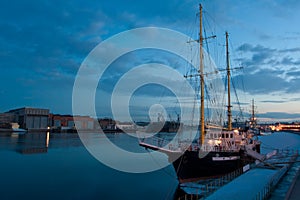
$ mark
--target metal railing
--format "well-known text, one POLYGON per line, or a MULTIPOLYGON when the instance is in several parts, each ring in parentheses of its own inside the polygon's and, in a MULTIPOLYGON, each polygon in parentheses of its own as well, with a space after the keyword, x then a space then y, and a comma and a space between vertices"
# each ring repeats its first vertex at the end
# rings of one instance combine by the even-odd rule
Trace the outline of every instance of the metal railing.
POLYGON ((181 140, 175 139, 172 141, 163 138, 152 136, 153 137, 143 138, 140 141, 140 142, 164 149, 165 149, 173 151, 186 151, 184 150, 192 151, 197 151, 200 149, 205 152, 237 152, 240 150, 240 146, 236 146, 235 144, 227 144, 232 141, 227 141, 224 139, 222 139, 222 145, 218 145, 206 144, 200 145, 189 140, 181 140))
POLYGON ((152 136, 153 137, 143 138, 140 141, 140 143, 144 143, 150 145, 160 148, 165 149, 172 151, 182 151, 188 149, 190 145, 190 143, 184 142, 171 142, 170 140, 158 137, 152 136))
MULTIPOLYGON (((289 169, 298 156, 298 150, 283 150, 279 151, 279 157, 281 154, 285 154, 285 158, 286 157, 290 159, 286 162, 281 160, 281 162, 285 164, 286 165, 281 164, 281 168, 277 169, 278 170, 271 178, 263 188, 259 191, 257 193, 254 197, 255 200, 263 200, 268 198, 284 175, 289 169)), ((197 187, 198 191, 192 194, 186 194, 178 198, 178 200, 185 200, 204 199, 218 189, 231 181, 242 174, 243 174, 243 170, 242 168, 233 172, 221 177, 208 182, 197 187)))
MULTIPOLYGON (((298 150, 292 150, 289 152, 290 150, 286 150, 285 154, 292 154, 292 155, 289 161, 289 164, 287 164, 277 171, 264 187, 256 194, 255 199, 256 200, 263 200, 268 198, 271 194, 274 189, 284 175, 289 169, 294 161, 297 159, 298 155, 298 150)), ((284 152, 282 151, 281 151, 282 153, 284 152)))
POLYGON ((223 176, 219 178, 214 179, 200 186, 195 194, 186 194, 178 198, 178 200, 191 200, 204 198, 206 197, 221 187, 228 183, 242 174, 243 174, 243 168, 241 168, 239 169, 234 171, 223 176))

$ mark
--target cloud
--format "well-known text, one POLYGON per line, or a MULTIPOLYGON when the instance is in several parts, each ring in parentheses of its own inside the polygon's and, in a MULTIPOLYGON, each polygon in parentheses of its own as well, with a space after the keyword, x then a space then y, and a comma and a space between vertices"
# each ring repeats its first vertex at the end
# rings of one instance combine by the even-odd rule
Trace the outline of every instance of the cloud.
MULTIPOLYGON (((169 1, 162 4, 157 4, 154 2, 108 1, 87 2, 82 0, 66 2, 53 0, 54 1, 39 1, 21 2, 12 0, 8 2, 3 2, 0 8, 0 46, 1 68, 6 68, 8 77, 7 84, 8 86, 7 91, 14 91, 21 90, 30 93, 34 91, 56 91, 58 96, 64 96, 62 88, 66 89, 67 99, 70 99, 70 93, 74 79, 81 63, 88 54, 98 43, 115 34, 129 29, 144 26, 162 26, 179 29, 190 20, 183 16, 195 17, 189 13, 194 9, 194 2, 169 1), (11 81, 18 77, 15 82, 11 81)), ((119 61, 114 67, 114 71, 107 71, 104 80, 106 90, 111 91, 113 85, 124 72, 130 67, 128 63, 137 64, 150 62, 154 59, 141 59, 136 54, 119 61)), ((176 67, 175 60, 165 60, 161 59, 160 63, 166 63, 176 67)), ((54 96, 49 96, 49 103, 52 99, 54 103, 61 104, 54 96)), ((14 98, 13 94, 7 94, 7 98, 14 98)))
MULTIPOLYGON (((153 1, 86 1, 81 0, 75 1, 40 1, 36 0, 28 1, 11 1, 3 2, 0 8, 0 55, 2 72, 0 76, 5 89, 5 101, 9 106, 23 104, 22 100, 17 102, 17 95, 6 91, 19 91, 21 98, 28 96, 38 98, 42 91, 51 91, 48 97, 48 104, 64 106, 70 105, 72 86, 77 71, 82 61, 95 46, 100 42, 115 34, 128 29, 145 26, 161 26, 181 31, 195 34, 188 25, 197 19, 198 2, 194 1, 167 0, 163 2, 153 1), (59 97, 63 97, 69 101, 61 103, 59 97)), ((245 80, 247 91, 256 94, 267 94, 275 91, 296 92, 300 83, 298 70, 300 61, 296 55, 300 51, 298 47, 284 49, 277 47, 267 46, 262 43, 253 43, 247 42, 238 47, 238 52, 246 54, 239 60, 246 69, 245 80)), ((144 57, 138 53, 129 55, 113 63, 111 70, 107 70, 102 82, 105 92, 111 92, 116 81, 133 66, 154 61, 179 69, 184 64, 175 57, 158 57, 155 52, 144 57)), ((247 28, 248 24, 243 21, 244 19, 226 13, 235 13, 241 10, 241 6, 246 9, 256 3, 250 2, 240 2, 230 3, 226 2, 214 3, 203 2, 205 11, 213 10, 213 17, 219 24, 247 28)), ((297 7, 299 3, 293 1, 285 2, 284 5, 289 7, 283 11, 290 15, 290 10, 297 7)), ((281 37, 300 38, 300 33, 296 30, 286 30, 290 33, 281 37)), ((276 11, 282 6, 282 2, 274 2, 269 7, 276 11)), ((258 34, 265 39, 271 37, 259 29, 258 34)), ((258 5, 266 4, 264 8, 268 8, 268 1, 264 1, 258 5)), ((151 96, 151 92, 145 91, 146 95, 151 96)), ((45 106, 47 101, 45 96, 43 101, 45 106)), ((34 103, 28 99, 25 103, 34 103)), ((242 78, 237 76, 232 79, 242 78)), ((95 75, 91 70, 91 75, 95 75)), ((159 92, 157 87, 155 92, 159 92)), ((7 106, 2 105, 2 109, 7 106)))
POLYGON ((300 4, 299 1, 295 0, 276 1, 264 0, 263 2, 262 0, 263 7, 265 7, 277 18, 285 19, 289 19, 293 14, 298 7, 299 9, 300 4))
POLYGON ((286 57, 285 57, 281 60, 280 64, 285 65, 295 66, 300 65, 300 60, 293 60, 295 59, 288 56, 286 57))
POLYGON ((287 48, 289 49, 285 49, 279 50, 279 52, 288 53, 300 52, 300 48, 287 48))
POLYGON ((258 64, 265 63, 265 61, 273 54, 270 52, 261 52, 259 53, 253 54, 252 58, 252 62, 258 64))
POLYGON ((288 77, 289 76, 298 77, 299 79, 300 75, 300 71, 290 71, 292 72, 287 72, 288 77))
POLYGON ((243 44, 236 49, 239 51, 251 52, 258 53, 262 53, 260 52, 267 53, 271 53, 277 50, 269 48, 268 48, 261 45, 258 45, 254 46, 250 44, 246 43, 244 44, 243 44))
POLYGON ((299 88, 300 82, 300 77, 296 77, 298 78, 295 78, 291 81, 290 82, 288 89, 287 87, 287 92, 289 93, 296 94, 294 93, 299 93, 300 91, 300 86, 299 88))
POLYGON ((292 101, 300 101, 300 98, 291 98, 293 99, 289 99, 292 101))
POLYGON ((278 104, 283 103, 287 102, 286 101, 274 100, 273 100, 263 100, 265 101, 261 101, 259 102, 266 103, 280 103, 278 104))
MULTIPOLYGON (((299 73, 300 61, 297 53, 300 49, 298 48, 294 48, 278 49, 266 47, 262 45, 252 45, 248 43, 244 43, 237 48, 237 51, 242 53, 245 55, 238 59, 237 59, 245 69, 245 78, 246 88, 250 93, 257 94, 270 94, 277 91, 281 91, 284 93, 290 93, 300 91, 295 85, 300 84, 299 79, 299 73)), ((238 78, 243 78, 241 77, 235 77, 238 78)))
POLYGON ((293 119, 299 119, 300 117, 300 113, 293 113, 277 112, 268 112, 264 113, 260 113, 258 117, 261 118, 265 118, 274 119, 272 120, 277 119, 277 120, 280 119, 284 119, 284 120, 288 119, 292 120, 293 119))
POLYGON ((269 64, 275 64, 273 63, 277 61, 273 59, 276 54, 277 54, 277 50, 259 45, 254 46, 250 44, 246 43, 245 43, 241 45, 236 49, 239 52, 247 54, 246 56, 236 59, 244 66, 248 67, 259 66, 269 64))
POLYGON ((243 80, 244 85, 240 85, 236 84, 236 88, 237 88, 243 91, 245 89, 247 93, 252 94, 270 94, 277 91, 282 90, 286 90, 286 88, 290 86, 289 85, 285 80, 277 76, 282 73, 277 71, 265 69, 264 70, 260 70, 254 73, 251 73, 247 70, 244 71, 247 72, 242 75, 238 75, 238 76, 232 78, 236 82, 238 82, 238 80, 243 80))
POLYGON ((232 102, 233 105, 237 105, 242 106, 249 105, 251 103, 239 102, 232 102))

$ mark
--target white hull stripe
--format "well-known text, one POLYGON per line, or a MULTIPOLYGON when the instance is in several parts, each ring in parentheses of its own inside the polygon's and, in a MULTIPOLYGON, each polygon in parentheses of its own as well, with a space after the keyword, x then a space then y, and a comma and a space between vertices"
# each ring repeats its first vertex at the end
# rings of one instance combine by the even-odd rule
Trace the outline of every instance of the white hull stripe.
POLYGON ((220 161, 235 160, 240 159, 240 156, 231 156, 227 157, 212 157, 212 160, 215 161, 220 161))

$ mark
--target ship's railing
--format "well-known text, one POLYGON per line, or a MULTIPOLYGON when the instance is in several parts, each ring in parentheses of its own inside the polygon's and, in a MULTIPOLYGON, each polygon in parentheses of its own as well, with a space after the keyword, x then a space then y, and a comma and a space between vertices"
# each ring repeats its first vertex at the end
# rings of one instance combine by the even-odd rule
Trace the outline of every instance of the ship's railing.
POLYGON ((221 187, 228 183, 242 174, 243 174, 243 168, 241 168, 239 169, 234 171, 223 176, 219 178, 214 179, 204 184, 199 183, 199 187, 197 187, 197 189, 196 193, 192 194, 186 194, 178 198, 178 200, 190 200, 199 199, 205 197, 206 197, 212 193, 217 190, 221 187))
POLYGON ((209 152, 213 151, 214 152, 238 152, 240 149, 240 143, 236 143, 234 139, 230 138, 231 139, 224 138, 220 138, 222 139, 210 139, 206 140, 206 141, 204 145, 202 145, 201 150, 209 152))
POLYGON ((149 137, 140 139, 140 142, 149 144, 157 147, 162 147, 160 148, 167 146, 169 142, 169 141, 163 138, 152 136, 154 137, 149 137))
POLYGON ((237 152, 240 150, 240 146, 236 144, 232 144, 232 140, 228 141, 226 139, 222 139, 222 144, 220 145, 216 145, 213 143, 206 142, 206 144, 200 145, 198 143, 194 143, 189 140, 177 140, 171 141, 167 139, 153 136, 152 137, 144 138, 141 139, 140 142, 161 149, 163 149, 171 151, 186 151, 184 150, 191 151, 197 151, 200 149, 205 152, 237 152))
POLYGON ((154 136, 141 139, 140 141, 146 145, 151 145, 152 147, 156 147, 162 150, 175 151, 180 151, 182 152, 186 150, 191 151, 197 151, 200 149, 205 152, 238 152, 242 146, 249 144, 253 140, 247 137, 247 133, 241 132, 243 133, 238 133, 234 131, 210 131, 206 136, 205 143, 201 145, 197 143, 193 142, 189 139, 184 140, 179 138, 171 140, 159 137, 154 136))
POLYGON ((140 139, 140 143, 142 143, 156 147, 163 150, 164 149, 170 151, 183 151, 187 149, 191 146, 191 142, 185 141, 171 141, 167 139, 153 136, 152 137, 144 138, 140 139))

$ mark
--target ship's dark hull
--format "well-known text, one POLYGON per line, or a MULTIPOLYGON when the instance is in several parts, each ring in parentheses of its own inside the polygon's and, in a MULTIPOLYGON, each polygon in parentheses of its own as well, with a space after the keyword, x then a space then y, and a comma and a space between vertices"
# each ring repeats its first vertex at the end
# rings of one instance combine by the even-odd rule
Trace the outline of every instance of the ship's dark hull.
MULTIPOLYGON (((199 150, 186 150, 183 154, 179 151, 171 151, 167 149, 162 148, 158 146, 149 144, 142 141, 139 145, 156 151, 160 151, 168 155, 169 162, 172 163, 180 183, 185 182, 189 182, 198 180, 203 179, 214 178, 222 176, 234 171, 242 168, 246 165, 254 162, 255 158, 249 155, 242 149, 238 152, 228 151, 213 151, 209 152, 204 156, 199 157, 199 150)), ((259 154, 260 152, 260 144, 257 144, 251 149, 259 154)))
MULTIPOLYGON (((187 182, 196 180, 216 177, 221 176, 234 171, 243 167, 247 162, 241 157, 243 156, 242 152, 209 152, 204 158, 199 158, 199 151, 186 151, 183 155, 173 162, 173 166, 177 174, 179 182, 187 182), (215 158, 224 158, 224 160, 218 160, 219 161, 213 160, 213 156, 215 158), (225 160, 225 159, 230 157, 235 157, 236 159, 229 160, 225 160)), ((170 156, 169 154, 169 159, 173 159, 170 156)))

